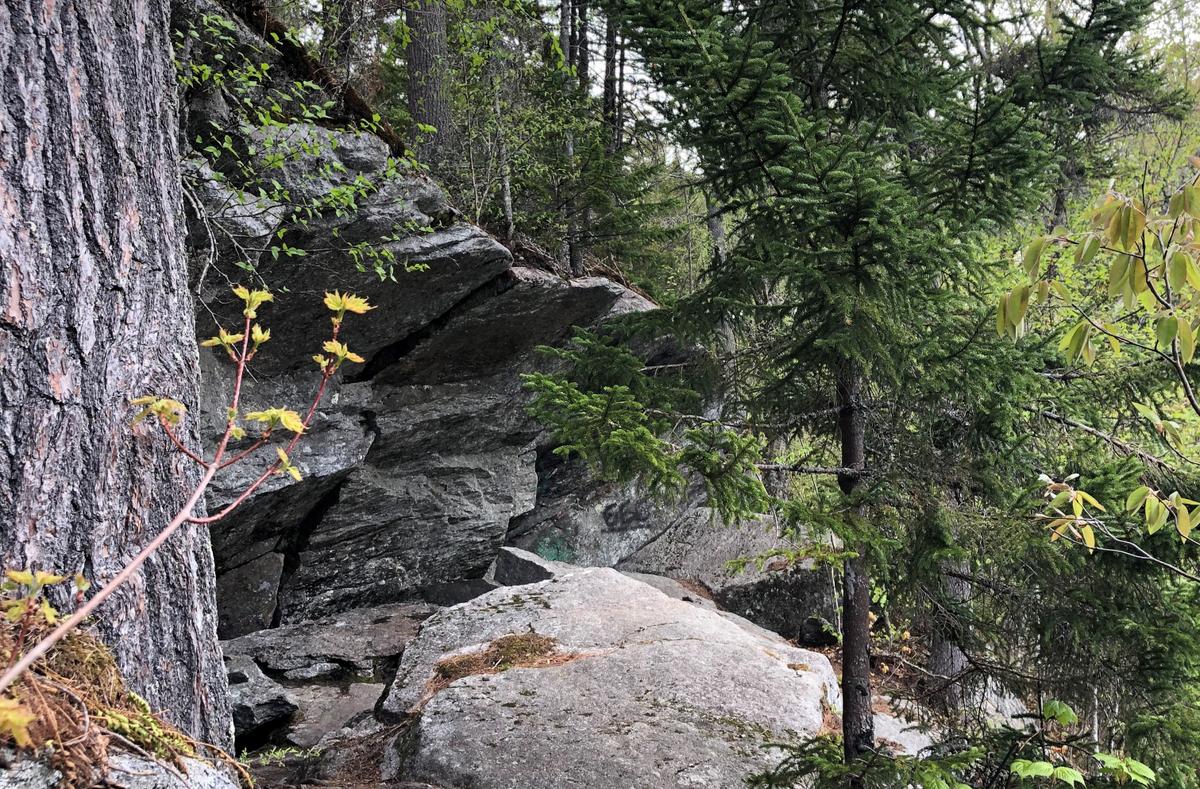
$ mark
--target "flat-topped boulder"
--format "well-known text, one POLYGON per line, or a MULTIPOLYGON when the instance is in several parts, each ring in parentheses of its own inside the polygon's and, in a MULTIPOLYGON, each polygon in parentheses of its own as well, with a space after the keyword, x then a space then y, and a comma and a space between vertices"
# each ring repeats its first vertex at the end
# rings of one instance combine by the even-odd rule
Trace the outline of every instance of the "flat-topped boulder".
POLYGON ((402 657, 395 683, 382 705, 383 712, 415 721, 404 741, 398 778, 482 789, 531 789, 585 786, 595 789, 642 787, 737 787, 748 776, 774 764, 780 756, 766 747, 769 742, 796 741, 821 733, 840 699, 833 670, 824 655, 798 648, 760 629, 746 627, 715 612, 671 597, 641 581, 607 568, 577 569, 537 583, 498 589, 430 617, 402 657))

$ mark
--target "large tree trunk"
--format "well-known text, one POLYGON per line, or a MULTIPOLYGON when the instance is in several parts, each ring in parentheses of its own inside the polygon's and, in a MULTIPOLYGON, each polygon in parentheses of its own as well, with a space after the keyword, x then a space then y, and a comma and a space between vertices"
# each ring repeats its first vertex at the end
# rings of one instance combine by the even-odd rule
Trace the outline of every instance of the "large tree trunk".
POLYGON ((413 0, 406 12, 406 23, 409 27, 411 38, 408 48, 408 107, 413 124, 412 138, 418 158, 424 162, 436 165, 445 161, 453 138, 453 128, 447 86, 447 71, 449 60, 447 33, 447 13, 445 0, 413 0), (417 131, 417 124, 425 124, 436 129, 431 134, 417 131))
MULTIPOLYGON (((844 569, 842 672, 844 753, 847 762, 860 758, 874 748, 874 729, 870 675, 870 585, 865 552, 861 546, 855 546, 858 556, 845 560, 844 569)), ((847 496, 852 495, 861 483, 861 473, 865 468, 865 412, 862 399, 864 386, 863 375, 855 363, 846 361, 838 374, 837 389, 842 466, 857 473, 839 475, 839 486, 847 496)), ((860 505, 856 511, 860 517, 863 513, 860 505)))
MULTIPOLYGON (((131 429, 129 398, 154 393, 197 404, 198 366, 184 254, 174 78, 167 0, 61 0, 57 2, 5 1, 0 16, 0 120, 0 560, 7 566, 83 574, 104 584, 182 507, 199 474, 155 429, 131 429)), ((230 744, 230 715, 216 627, 213 562, 207 530, 191 527, 177 534, 137 577, 101 608, 95 627, 113 649, 130 685, 189 733, 213 743, 230 744)))

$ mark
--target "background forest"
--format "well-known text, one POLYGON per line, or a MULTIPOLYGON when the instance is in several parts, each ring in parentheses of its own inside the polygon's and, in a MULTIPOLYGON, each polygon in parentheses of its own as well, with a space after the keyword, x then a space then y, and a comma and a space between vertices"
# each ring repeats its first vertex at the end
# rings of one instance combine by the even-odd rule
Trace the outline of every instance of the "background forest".
MULTIPOLYGON (((566 372, 529 377, 539 417, 557 429, 563 452, 582 454, 601 473, 677 497, 699 482, 727 520, 769 513, 794 541, 795 553, 747 560, 814 560, 835 567, 845 595, 834 634, 842 646, 844 754, 851 764, 871 753, 869 685, 911 697, 934 711, 972 757, 953 771, 976 787, 1014 780, 1146 782, 1137 762, 1153 766, 1159 786, 1197 786, 1200 629, 1194 520, 1196 411, 1191 379, 1197 315, 1193 193, 1200 149, 1195 13, 1187 2, 997 3, 613 2, 431 2, 409 7, 347 0, 276 7, 333 73, 350 80, 394 127, 416 129, 416 157, 450 190, 458 207, 521 255, 575 276, 600 272, 632 283, 667 308, 555 352, 566 372), (1037 733, 985 731, 983 711, 998 694, 1026 702, 1037 733), (672 364, 651 364, 637 354, 638 337, 668 330, 695 346, 672 364)), ((897 785, 913 775, 838 772, 836 753, 800 752, 763 786, 822 768, 831 780, 897 785)))
MULTIPOLYGON (((842 706, 828 710, 828 736, 783 746, 778 767, 748 778, 752 786, 890 787, 1153 786, 1200 789, 1200 538, 1200 412, 1195 357, 1200 321, 1200 7, 1188 0, 938 1, 710 0, 288 0, 175 4, 172 65, 184 98, 183 139, 198 155, 182 166, 187 219, 207 232, 210 254, 186 288, 201 293, 207 278, 240 276, 273 288, 266 266, 338 252, 384 283, 423 273, 388 245, 465 220, 498 239, 517 261, 565 279, 608 277, 660 305, 576 332, 521 381, 558 457, 582 459, 593 474, 671 503, 700 497, 725 524, 767 523, 789 547, 740 559, 744 566, 815 567, 831 573, 838 600, 817 634, 841 674, 842 706), (333 187, 309 195, 293 175, 321 151, 319 139, 287 137, 300 121, 308 128, 367 130, 388 144, 385 178, 415 173, 445 187, 454 209, 375 239, 313 231, 321 218, 353 216, 382 186, 329 169, 306 175, 333 187), (262 200, 288 216, 254 245, 205 223, 205 196, 232 183, 238 209, 262 200), (876 740, 874 714, 880 693, 901 701, 939 736, 923 757, 898 756, 876 740), (247 49, 226 12, 254 28, 302 78, 283 91, 247 49), (217 250, 237 257, 241 272, 216 268, 217 250)), ((267 431, 294 432, 275 470, 302 477, 289 456, 340 364, 366 363, 350 384, 371 380, 404 342, 359 355, 339 342, 340 320, 373 311, 365 300, 334 293, 331 357, 317 356, 321 388, 302 424, 295 412, 253 412, 267 431)), ((203 342, 235 361, 237 381, 266 335, 251 320, 272 295, 237 290, 246 330, 203 342)), ((148 397, 144 404, 165 429, 182 418, 179 402, 148 397)), ((0 734, 22 730, 21 710, 0 696, 0 734)), ((10 577, 10 589, 33 587, 13 621, 28 615, 43 584, 10 577)), ((234 406, 212 466, 236 434, 234 406)))

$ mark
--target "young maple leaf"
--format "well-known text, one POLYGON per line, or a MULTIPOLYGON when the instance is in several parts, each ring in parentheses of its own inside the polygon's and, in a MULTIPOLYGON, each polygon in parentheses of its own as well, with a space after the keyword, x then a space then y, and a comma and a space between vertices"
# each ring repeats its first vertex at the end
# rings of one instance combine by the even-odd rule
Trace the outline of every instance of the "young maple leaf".
POLYGON ((31 712, 18 701, 10 697, 0 697, 0 738, 8 738, 18 747, 32 747, 32 740, 28 728, 30 724, 36 720, 36 715, 31 712))

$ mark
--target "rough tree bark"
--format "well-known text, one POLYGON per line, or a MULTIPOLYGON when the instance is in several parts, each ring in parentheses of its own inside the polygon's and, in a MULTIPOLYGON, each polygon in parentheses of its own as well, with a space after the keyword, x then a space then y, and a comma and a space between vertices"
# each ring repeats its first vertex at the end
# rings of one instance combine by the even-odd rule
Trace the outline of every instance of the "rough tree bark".
MULTIPOLYGON (((962 651, 960 634, 952 613, 935 611, 931 617, 933 624, 928 662, 929 671, 940 677, 952 678, 954 680, 935 680, 939 685, 939 689, 931 698, 944 712, 955 714, 962 710, 967 697, 966 689, 963 685, 963 677, 969 666, 966 654, 962 651)), ((941 563, 944 570, 942 578, 942 591, 946 606, 963 606, 969 601, 970 587, 964 577, 970 568, 965 560, 947 560, 941 563)))
MULTIPOLYGON (((102 585, 182 507, 199 474, 156 430, 131 429, 129 398, 154 392, 194 405, 197 399, 198 365, 185 266, 174 80, 167 0, 6 0, 0 7, 0 98, 0 560, 7 566, 84 574, 102 585)), ((213 561, 206 529, 191 526, 179 534, 103 609, 95 628, 114 651, 130 685, 185 730, 212 743, 230 744, 230 715, 216 627, 213 561)))
POLYGON ((618 44, 617 27, 611 16, 606 20, 602 106, 602 116, 609 131, 609 139, 605 149, 610 155, 619 148, 620 132, 617 123, 617 97, 618 91, 617 78, 618 44))
MULTIPOLYGON (((571 174, 571 179, 562 185, 565 193, 559 196, 567 228, 560 249, 560 260, 571 272, 572 276, 581 276, 585 273, 582 252, 579 242, 579 220, 574 195, 577 188, 575 181, 575 140, 573 130, 568 129, 564 136, 564 152, 567 171, 571 174)), ((573 66, 576 56, 575 0, 562 0, 559 11, 559 37, 566 67, 573 66)), ((568 72, 564 72, 563 87, 565 92, 572 88, 568 72)))
POLYGON ((449 54, 447 36, 447 13, 445 0, 414 0, 405 12, 411 38, 408 48, 408 80, 407 93, 408 109, 414 125, 410 136, 419 160, 434 165, 444 162, 452 142, 453 128, 446 83, 449 54), (426 124, 437 129, 431 135, 418 132, 415 124, 426 124))
MULTIPOLYGON (((874 727, 870 675, 870 591, 868 570, 864 549, 856 545, 857 556, 846 560, 844 566, 842 670, 843 709, 842 714, 845 759, 850 762, 870 752, 874 746, 874 727)), ((863 375, 856 364, 847 359, 838 374, 837 391, 842 466, 859 473, 838 475, 840 489, 849 497, 861 485, 861 473, 865 468, 865 411, 862 398, 864 385, 863 375)), ((858 507, 856 515, 863 515, 862 507, 858 507)))

